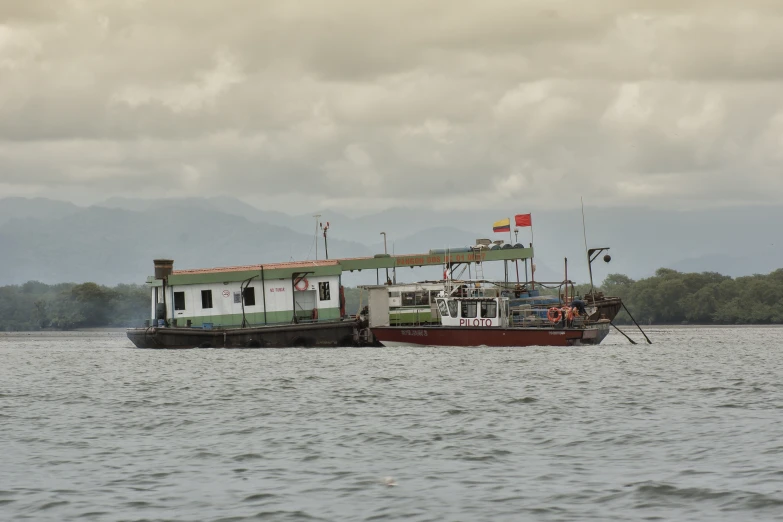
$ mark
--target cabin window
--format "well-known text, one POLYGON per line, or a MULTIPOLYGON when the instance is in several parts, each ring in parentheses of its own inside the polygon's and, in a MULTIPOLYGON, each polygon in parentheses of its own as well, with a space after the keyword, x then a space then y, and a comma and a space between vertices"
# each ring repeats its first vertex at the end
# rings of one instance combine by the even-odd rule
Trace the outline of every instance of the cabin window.
POLYGON ((329 282, 319 282, 319 301, 326 301, 330 300, 330 286, 329 282))
POLYGON ((416 291, 402 292, 401 297, 402 297, 402 301, 401 305, 410 307, 417 306, 427 306, 430 304, 430 300, 429 291, 416 291))
POLYGON ((402 306, 414 306, 415 304, 415 292, 402 292, 401 296, 402 298, 402 306))
POLYGON ((442 316, 444 316, 448 317, 449 315, 448 307, 447 306, 444 299, 438 299, 437 301, 438 307, 442 316))
POLYGON ((389 292, 390 299, 391 298, 400 298, 400 296, 401 296, 399 291, 391 291, 393 292, 389 292))
POLYGON ((246 306, 253 306, 256 304, 254 287, 248 287, 244 289, 244 302, 246 306))
POLYGON ((495 318, 497 314, 497 303, 494 301, 481 301, 481 318, 495 318))
POLYGON ((210 309, 213 307, 212 294, 212 290, 202 290, 201 293, 202 309, 210 309))
POLYGON ((174 310, 185 310, 185 291, 179 292, 174 292, 174 310))
POLYGON ((449 316, 453 317, 457 317, 458 316, 457 301, 448 301, 449 316))
POLYGON ((466 318, 476 318, 478 310, 478 303, 475 301, 461 301, 461 317, 466 318))

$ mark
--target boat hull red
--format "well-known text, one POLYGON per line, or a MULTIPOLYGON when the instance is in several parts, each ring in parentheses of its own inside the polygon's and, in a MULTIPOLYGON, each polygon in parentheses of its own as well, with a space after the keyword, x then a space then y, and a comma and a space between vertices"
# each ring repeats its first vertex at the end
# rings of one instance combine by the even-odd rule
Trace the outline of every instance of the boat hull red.
POLYGON ((385 346, 442 346, 465 347, 498 347, 595 345, 600 343, 609 332, 609 322, 582 329, 520 328, 484 328, 431 326, 409 327, 372 327, 371 331, 376 340, 385 346))

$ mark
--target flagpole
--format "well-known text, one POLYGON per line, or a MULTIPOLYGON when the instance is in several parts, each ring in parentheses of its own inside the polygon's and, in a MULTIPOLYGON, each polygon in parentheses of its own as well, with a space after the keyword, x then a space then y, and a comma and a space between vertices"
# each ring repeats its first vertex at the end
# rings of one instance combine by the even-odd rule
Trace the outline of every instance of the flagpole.
POLYGON ((510 242, 513 247, 513 238, 510 223, 510 218, 507 218, 509 223, 509 230, 510 242))
MULTIPOLYGON (((531 255, 531 287, 534 291, 535 287, 535 274, 534 255, 531 255)), ((530 244, 532 250, 533 248, 534 239, 533 232, 532 218, 530 222, 531 234, 531 242, 530 244)))
MULTIPOLYGON (((510 217, 506 219, 508 219, 509 229, 510 244, 512 248, 513 246, 513 238, 510 223, 511 222, 510 217)), ((506 279, 505 282, 508 283, 508 278, 509 280, 508 273, 508 268, 507 259, 505 262, 506 279)))
MULTIPOLYGON (((515 259, 515 263, 517 280, 517 287, 518 287, 520 283, 518 259, 515 259)), ((515 223, 515 230, 514 230, 516 238, 515 241, 515 246, 517 241, 518 243, 518 228, 516 228, 516 221, 515 223)))

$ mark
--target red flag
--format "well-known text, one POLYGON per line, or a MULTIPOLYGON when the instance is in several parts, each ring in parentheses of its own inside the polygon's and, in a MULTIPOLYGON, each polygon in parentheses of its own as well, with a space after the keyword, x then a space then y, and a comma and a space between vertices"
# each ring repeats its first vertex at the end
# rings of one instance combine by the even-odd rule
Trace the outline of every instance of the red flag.
POLYGON ((523 214, 515 215, 515 225, 518 227, 532 227, 532 221, 531 214, 529 213, 527 214, 523 214))

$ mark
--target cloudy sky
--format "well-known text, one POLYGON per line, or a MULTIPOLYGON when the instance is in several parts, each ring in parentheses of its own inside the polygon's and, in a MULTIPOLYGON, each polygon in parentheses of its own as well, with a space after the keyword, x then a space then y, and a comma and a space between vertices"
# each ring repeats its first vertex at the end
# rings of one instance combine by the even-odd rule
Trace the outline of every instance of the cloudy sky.
POLYGON ((270 209, 304 213, 321 208, 364 211, 404 205, 504 207, 548 208, 577 205, 580 194, 592 205, 638 204, 676 209, 783 201, 783 3, 779 0, 596 0, 591 2, 548 0, 398 0, 394 2, 264 0, 0 0, 0 196, 47 196, 85 204, 113 196, 141 197, 231 195, 270 209))

